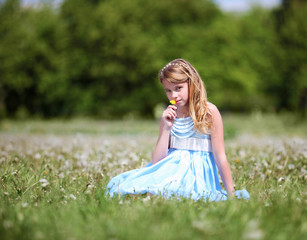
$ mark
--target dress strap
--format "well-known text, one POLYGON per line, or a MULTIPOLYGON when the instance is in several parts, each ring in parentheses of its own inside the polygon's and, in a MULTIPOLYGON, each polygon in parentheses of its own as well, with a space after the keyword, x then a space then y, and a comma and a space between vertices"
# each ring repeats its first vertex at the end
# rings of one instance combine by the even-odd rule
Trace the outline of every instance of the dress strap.
POLYGON ((175 136, 171 135, 170 138, 170 148, 181 149, 190 150, 201 151, 212 152, 211 138, 200 139, 202 138, 192 138, 194 137, 186 138, 179 138, 175 136))

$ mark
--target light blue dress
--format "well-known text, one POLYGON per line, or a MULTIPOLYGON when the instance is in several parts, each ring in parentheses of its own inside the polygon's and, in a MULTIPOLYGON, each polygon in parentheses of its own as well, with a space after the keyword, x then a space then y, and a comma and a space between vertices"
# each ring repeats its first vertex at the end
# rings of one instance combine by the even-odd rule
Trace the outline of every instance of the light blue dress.
MULTIPOLYGON (((154 165, 151 162, 143 168, 125 172, 111 179, 107 186, 106 194, 109 194, 112 198, 114 195, 135 194, 139 194, 150 193, 156 195, 161 195, 167 197, 179 197, 191 198, 195 200, 202 199, 206 201, 219 201, 227 199, 227 193, 221 187, 218 175, 218 171, 212 151, 211 140, 210 135, 198 134, 193 130, 194 124, 191 117, 185 118, 176 118, 171 130, 170 139, 170 145, 167 156, 154 165)), ((237 198, 249 199, 249 193, 245 190, 239 190, 235 192, 237 198)))

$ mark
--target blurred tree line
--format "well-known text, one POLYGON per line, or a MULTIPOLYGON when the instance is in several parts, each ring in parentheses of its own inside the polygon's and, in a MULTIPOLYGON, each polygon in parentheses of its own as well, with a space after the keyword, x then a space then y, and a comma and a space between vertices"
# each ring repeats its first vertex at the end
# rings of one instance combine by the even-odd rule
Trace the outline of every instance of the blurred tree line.
POLYGON ((0 117, 33 116, 45 117, 86 115, 107 118, 126 116, 130 114, 135 116, 152 117, 156 105, 167 100, 157 77, 160 69, 171 60, 175 58, 183 58, 191 62, 200 73, 207 88, 209 101, 214 102, 221 110, 242 111, 307 111, 307 69, 306 65, 307 35, 307 6, 304 0, 284 0, 279 8, 271 10, 254 7, 250 11, 239 14, 222 12, 215 4, 207 0, 157 0, 153 1, 135 0, 64 0, 60 7, 56 8, 47 4, 36 7, 25 7, 17 0, 6 0, 0 4, 0 117))

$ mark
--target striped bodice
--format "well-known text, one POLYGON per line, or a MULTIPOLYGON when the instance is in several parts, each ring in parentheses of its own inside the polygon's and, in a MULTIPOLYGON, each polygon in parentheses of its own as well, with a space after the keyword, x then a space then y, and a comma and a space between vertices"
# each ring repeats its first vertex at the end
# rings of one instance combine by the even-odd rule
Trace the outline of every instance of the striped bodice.
POLYGON ((172 128, 171 130, 170 139, 170 148, 179 149, 192 150, 201 151, 212 152, 211 140, 211 136, 209 135, 197 133, 193 130, 194 125, 193 121, 191 117, 188 117, 184 118, 176 118, 172 128))

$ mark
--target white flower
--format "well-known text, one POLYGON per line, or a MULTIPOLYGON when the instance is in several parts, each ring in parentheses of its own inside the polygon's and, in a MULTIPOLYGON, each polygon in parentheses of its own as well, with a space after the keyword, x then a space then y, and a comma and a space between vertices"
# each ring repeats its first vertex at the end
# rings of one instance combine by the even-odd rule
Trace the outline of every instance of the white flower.
POLYGON ((71 194, 68 196, 74 200, 76 200, 76 197, 72 194, 71 194))
POLYGON ((62 171, 58 176, 59 178, 63 179, 65 175, 64 174, 62 171))
POLYGON ((44 179, 40 179, 39 182, 40 182, 42 187, 46 187, 48 184, 49 186, 49 184, 48 180, 44 179))
POLYGON ((264 232, 260 229, 258 220, 256 219, 251 219, 247 224, 245 229, 243 233, 243 239, 247 239, 252 240, 262 239, 264 234, 262 233, 264 232))
POLYGON ((29 203, 25 202, 23 204, 22 202, 22 207, 25 208, 29 205, 27 204, 29 203))
POLYGON ((148 195, 147 197, 142 199, 143 202, 146 202, 150 200, 152 198, 148 195))
POLYGON ((295 165, 293 164, 289 164, 288 167, 289 170, 291 170, 295 168, 295 165))

